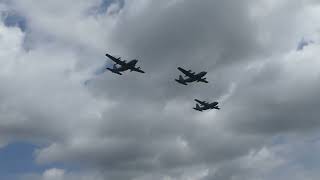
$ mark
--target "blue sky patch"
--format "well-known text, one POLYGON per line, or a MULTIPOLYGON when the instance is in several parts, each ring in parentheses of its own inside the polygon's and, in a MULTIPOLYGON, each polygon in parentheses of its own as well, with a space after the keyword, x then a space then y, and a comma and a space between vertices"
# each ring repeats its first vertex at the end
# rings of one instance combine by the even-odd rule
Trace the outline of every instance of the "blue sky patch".
POLYGON ((19 15, 19 14, 14 13, 10 12, 12 13, 6 13, 8 14, 4 15, 4 20, 3 20, 5 25, 9 27, 19 27, 23 32, 25 31, 27 27, 27 23, 26 18, 23 18, 25 17, 19 15))
POLYGON ((24 143, 20 142, 18 143, 14 143, 0 149, 0 180, 4 177, 14 177, 17 175, 19 175, 31 173, 43 173, 46 169, 55 168, 59 168, 67 170, 78 170, 79 168, 75 165, 68 165, 61 163, 52 163, 44 165, 42 165, 36 164, 35 159, 34 151, 40 147, 28 143, 24 143))
POLYGON ((5 147, 0 149, 0 177, 6 176, 12 174, 19 174, 29 172, 40 172, 42 169, 37 166, 34 162, 34 157, 33 153, 34 151, 37 147, 33 145, 25 143, 15 143, 13 144, 9 144, 9 145, 5 147))
POLYGON ((297 51, 301 51, 307 46, 314 43, 315 42, 311 40, 307 40, 304 38, 302 38, 300 42, 299 42, 297 47, 297 51))

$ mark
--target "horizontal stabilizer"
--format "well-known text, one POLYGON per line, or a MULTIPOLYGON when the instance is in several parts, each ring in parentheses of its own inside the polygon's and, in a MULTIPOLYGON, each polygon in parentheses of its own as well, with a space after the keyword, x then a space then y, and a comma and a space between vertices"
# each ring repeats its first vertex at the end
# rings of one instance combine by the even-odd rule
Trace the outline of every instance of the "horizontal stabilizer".
POLYGON ((177 79, 175 79, 175 81, 181 84, 186 85, 188 85, 186 83, 181 81, 177 79))
POLYGON ((120 72, 114 69, 109 68, 105 68, 107 69, 113 73, 117 74, 122 75, 120 72))

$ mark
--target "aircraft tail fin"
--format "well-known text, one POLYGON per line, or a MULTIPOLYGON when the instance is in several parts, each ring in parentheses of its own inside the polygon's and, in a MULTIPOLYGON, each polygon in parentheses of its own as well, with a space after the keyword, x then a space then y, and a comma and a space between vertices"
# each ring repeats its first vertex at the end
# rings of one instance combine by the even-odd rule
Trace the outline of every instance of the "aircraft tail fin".
POLYGON ((200 104, 196 104, 196 108, 195 106, 193 109, 198 111, 202 111, 199 105, 200 104))
POLYGON ((181 84, 186 85, 187 85, 187 84, 181 75, 180 74, 179 79, 175 79, 175 81, 181 84))

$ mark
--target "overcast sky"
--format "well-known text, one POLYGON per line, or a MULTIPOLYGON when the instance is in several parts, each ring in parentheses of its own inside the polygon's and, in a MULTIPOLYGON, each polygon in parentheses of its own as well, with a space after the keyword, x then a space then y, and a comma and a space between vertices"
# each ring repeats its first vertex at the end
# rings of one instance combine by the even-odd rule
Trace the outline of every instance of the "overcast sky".
POLYGON ((318 180, 320 176, 320 95, 320 1, 314 0, 110 0, 0 0, 0 175, 0 179, 9 180, 243 180, 318 180), (129 59, 139 59, 138 65, 147 73, 126 72, 121 76, 102 69, 112 63, 105 57, 105 53, 129 59), (179 76, 178 66, 198 72, 207 71, 208 84, 196 83, 185 86, 178 84, 173 80, 179 76), (219 101, 221 109, 201 113, 193 110, 195 98, 208 101, 219 101))

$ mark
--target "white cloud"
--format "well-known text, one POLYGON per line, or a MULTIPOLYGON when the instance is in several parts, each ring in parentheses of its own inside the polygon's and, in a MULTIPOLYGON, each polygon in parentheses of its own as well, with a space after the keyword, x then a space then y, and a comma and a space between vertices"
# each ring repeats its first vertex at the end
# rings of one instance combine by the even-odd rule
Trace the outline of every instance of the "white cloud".
POLYGON ((49 169, 41 175, 34 175, 46 180, 83 179, 222 179, 260 179, 271 176, 278 167, 283 167, 293 157, 286 157, 271 145, 266 143, 276 134, 284 135, 301 133, 299 137, 309 137, 308 133, 319 129, 317 108, 320 100, 317 96, 319 88, 319 44, 310 45, 298 53, 293 49, 303 33, 317 34, 317 26, 303 18, 307 16, 315 23, 318 18, 317 8, 305 3, 296 6, 296 1, 267 2, 262 0, 257 3, 249 0, 238 2, 229 0, 209 1, 171 1, 141 0, 125 1, 124 7, 113 3, 105 13, 92 14, 92 8, 97 7, 102 1, 80 1, 76 3, 69 1, 41 1, 27 0, 6 4, 26 18, 28 30, 24 32, 0 24, 0 137, 5 142, 26 141, 40 145, 35 154, 37 163, 67 162, 81 164, 88 173, 70 172, 60 169, 49 169), (118 77, 108 72, 92 80, 87 87, 82 83, 91 76, 90 72, 103 63, 105 50, 113 54, 140 59, 139 63, 147 73, 142 75, 133 73, 118 77), (176 66, 189 67, 196 71, 207 70, 210 84, 200 84, 182 87, 172 81, 178 74, 176 66), (208 100, 221 100, 221 110, 201 114, 191 110, 196 97, 208 100))
POLYGON ((55 169, 50 169, 46 170, 43 174, 43 180, 63 180, 64 178, 65 171, 61 169, 57 169, 53 168, 55 169))

